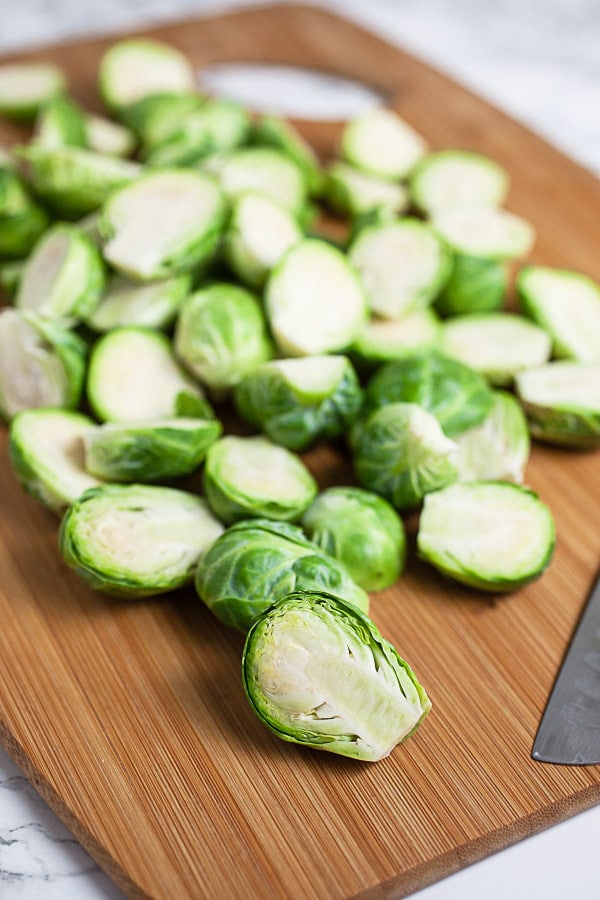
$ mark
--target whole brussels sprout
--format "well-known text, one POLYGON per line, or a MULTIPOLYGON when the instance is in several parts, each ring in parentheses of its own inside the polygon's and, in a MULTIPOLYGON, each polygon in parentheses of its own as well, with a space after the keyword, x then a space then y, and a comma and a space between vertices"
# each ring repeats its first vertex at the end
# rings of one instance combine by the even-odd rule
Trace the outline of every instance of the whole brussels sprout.
POLYGON ((344 599, 364 612, 368 611, 368 595, 362 588, 356 585, 340 562, 307 539, 300 528, 285 522, 278 522, 265 519, 244 520, 229 527, 203 556, 197 568, 195 584, 198 595, 220 621, 241 631, 247 631, 254 618, 277 600, 294 590, 322 590, 344 599))
POLYGON ((406 535, 402 520, 392 506, 381 496, 360 488, 342 486, 330 488, 320 493, 301 519, 301 523, 308 536, 312 541, 342 562, 356 583, 368 591, 379 591, 395 583, 403 571, 406 553, 406 535))

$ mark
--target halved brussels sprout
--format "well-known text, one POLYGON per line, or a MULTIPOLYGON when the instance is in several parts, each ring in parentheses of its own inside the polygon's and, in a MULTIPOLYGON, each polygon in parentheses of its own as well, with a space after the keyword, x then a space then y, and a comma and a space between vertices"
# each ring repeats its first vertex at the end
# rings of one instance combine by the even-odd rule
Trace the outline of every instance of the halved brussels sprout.
POLYGON ((331 210, 340 215, 350 217, 354 219, 382 208, 394 216, 405 212, 409 204, 408 192, 405 186, 364 172, 337 159, 327 167, 324 192, 326 200, 331 210))
POLYGON ((324 592, 298 592, 290 594, 272 606, 255 621, 246 638, 242 661, 244 686, 250 704, 262 722, 283 740, 361 760, 377 761, 389 755, 394 748, 416 730, 431 708, 431 702, 410 667, 367 617, 351 605, 324 592))
POLYGON ((144 97, 123 108, 119 112, 119 116, 126 126, 132 130, 141 142, 146 153, 152 148, 170 138, 187 118, 191 114, 201 108, 206 100, 198 92, 159 92, 144 97))
POLYGON ((224 255, 233 272, 244 282, 253 287, 261 288, 269 274, 288 250, 303 238, 302 231, 295 217, 283 206, 265 195, 255 191, 249 191, 240 194, 234 202, 224 244, 224 255))
POLYGON ((175 357, 169 340, 166 335, 150 329, 134 326, 115 329, 102 336, 93 346, 89 363, 87 381, 87 395, 90 406, 99 420, 126 422, 175 416, 212 418, 211 410, 200 387, 182 368, 175 357))
POLYGON ((235 385, 249 372, 272 356, 272 347, 261 306, 257 298, 245 289, 231 284, 215 283, 193 293, 186 299, 179 312, 175 329, 174 346, 177 356, 187 369, 204 384, 219 391, 227 390, 235 385))
POLYGON ((400 318, 410 312, 425 308, 432 303, 449 276, 451 257, 446 248, 428 224, 411 217, 382 224, 362 228, 349 248, 349 259, 359 273, 365 288, 371 309, 378 315, 393 319, 400 318))
POLYGON ((521 307, 524 313, 549 333, 552 339, 554 356, 581 362, 591 362, 600 361, 600 285, 581 273, 538 266, 528 266, 521 269, 517 277, 516 285, 521 307))
POLYGON ((5 219, 22 213, 28 210, 33 202, 29 192, 25 184, 19 175, 12 167, 8 166, 4 167, 0 166, 0 218, 5 219))
POLYGON ((86 142, 89 149, 96 153, 121 158, 130 156, 136 148, 137 141, 134 133, 124 126, 102 116, 86 113, 85 118, 86 142))
POLYGON ((347 124, 342 135, 341 152, 344 159, 358 168, 379 177, 395 180, 407 176, 427 151, 426 141, 405 121, 391 109, 377 107, 361 114, 347 124))
POLYGON ((410 191, 413 202, 425 213, 434 214, 442 210, 460 208, 484 208, 501 206, 506 198, 509 181, 507 172, 493 159, 476 153, 454 149, 448 149, 429 154, 420 161, 410 175, 410 191))
POLYGON ((0 113, 17 121, 32 121, 42 106, 65 91, 65 78, 61 69, 51 64, 22 62, 0 65, 0 113))
POLYGON ((84 435, 85 459, 85 469, 91 474, 106 481, 127 483, 138 482, 148 483, 182 477, 193 473, 205 458, 208 449, 222 433, 222 425, 216 419, 208 419, 175 417, 127 422, 108 423, 93 428, 84 435))
POLYGON ((69 507, 61 523, 59 545, 63 560, 95 589, 118 596, 137 598, 169 592, 192 582, 199 559, 223 531, 222 525, 214 518, 203 498, 180 490, 161 486, 135 485, 104 485, 87 491, 69 507))
POLYGON ((504 480, 522 484, 530 450, 530 439, 527 421, 521 405, 513 395, 503 391, 494 391, 494 400, 492 408, 482 423, 461 433, 455 437, 458 449, 457 454, 458 477, 460 481, 491 480, 504 480))
POLYGON ((335 247, 323 240, 305 239, 290 249, 273 271, 267 284, 265 296, 266 311, 273 334, 281 351, 288 356, 308 356, 344 350, 356 340, 368 318, 366 298, 360 281, 345 255, 335 247))
POLYGON ((113 192, 103 209, 100 230, 105 240, 104 257, 119 272, 141 280, 150 280, 167 277, 190 270, 212 258, 225 223, 225 204, 220 190, 211 178, 200 172, 188 170, 165 170, 146 174, 133 183, 113 192))
POLYGON ((34 135, 34 140, 37 145, 50 149, 59 148, 65 146, 73 146, 83 148, 87 146, 86 118, 84 113, 76 103, 66 96, 60 96, 51 100, 41 108, 36 119, 34 135))
POLYGON ((393 361, 417 352, 433 350, 439 345, 441 337, 441 321, 433 309, 423 309, 406 315, 398 319, 388 319, 372 317, 350 349, 350 356, 361 370, 372 370, 387 362, 393 361))
POLYGON ((433 215, 432 226, 449 247, 458 254, 489 259, 504 260, 524 257, 528 255, 535 241, 535 232, 531 224, 521 217, 502 209, 481 207, 481 208, 458 207, 439 210, 433 215))
POLYGON ((173 47, 161 42, 144 38, 136 38, 117 42, 108 49, 100 62, 99 75, 99 89, 103 100, 109 109, 118 112, 123 108, 147 96, 162 92, 180 92, 193 91, 195 86, 194 70, 186 56, 173 47))
POLYGON ((32 249, 48 227, 50 222, 49 218, 46 212, 36 204, 32 203, 27 209, 20 213, 0 219, 0 259, 19 260, 27 257, 32 249))
POLYGON ((557 361, 518 373, 515 380, 517 394, 527 416, 530 430, 535 438, 549 443, 580 448, 594 447, 600 443, 600 364, 588 364, 565 361, 557 361))
POLYGON ((368 591, 380 591, 394 584, 403 572, 406 555, 406 536, 403 521, 389 502, 377 494, 360 488, 340 486, 329 488, 320 493, 302 517, 301 523, 309 539, 343 563, 355 582, 368 591))
POLYGON ((204 488, 209 505, 220 520, 228 524, 247 518, 266 518, 287 521, 298 520, 312 502, 318 491, 317 483, 299 457, 287 450, 261 437, 237 437, 229 434, 211 445, 207 452, 204 470, 204 488))
POLYGON ((491 410, 493 402, 493 393, 484 376, 464 364, 444 356, 436 351, 425 353, 414 353, 384 365, 372 376, 366 386, 363 412, 367 413, 391 403, 401 402, 418 404, 434 415, 448 436, 453 437, 463 431, 482 422, 491 410))
POLYGON ((221 185, 226 195, 231 199, 248 190, 253 190, 263 193, 277 201, 295 214, 301 213, 305 206, 307 198, 307 186, 301 170, 291 158, 279 150, 268 147, 244 147, 222 155, 218 175, 221 185))
POLYGON ((254 619, 274 602, 294 590, 312 590, 329 592, 353 604, 364 612, 368 610, 368 594, 353 581, 341 563, 307 539, 300 528, 289 523, 264 519, 244 520, 229 527, 200 560, 195 577, 195 585, 199 597, 222 623, 246 632, 254 619))
POLYGON ((144 152, 144 158, 149 166, 191 166, 212 153, 233 150, 245 142, 250 129, 250 120, 248 112, 238 104, 225 99, 215 99, 204 102, 199 109, 190 112, 178 125, 168 137, 159 143, 152 145, 144 152))
POLYGON ((74 324, 89 316, 99 301, 105 282, 104 266, 99 252, 92 242, 74 225, 58 224, 51 227, 36 245, 24 268, 15 302, 18 308, 34 311, 47 318, 60 318, 74 324))
POLYGON ((414 509, 426 494, 444 487, 457 479, 456 444, 445 434, 434 416, 416 403, 391 403, 374 412, 353 429, 351 441, 354 467, 358 481, 363 487, 384 497, 399 511, 414 509))
POLYGON ((362 391, 356 374, 350 361, 345 356, 325 355, 291 359, 274 360, 260 366, 244 378, 236 388, 234 398, 238 412, 245 421, 263 431, 275 442, 296 451, 305 449, 318 440, 340 437, 352 423, 360 411, 362 400, 362 391))
POLYGON ((18 156, 25 160, 28 179, 38 197, 55 213, 62 218, 77 219, 97 210, 113 190, 136 179, 142 173, 142 166, 135 162, 112 157, 77 147, 68 146, 49 148, 32 143, 28 146, 18 148, 18 156))
POLYGON ((254 142, 261 145, 274 147, 287 155, 296 163, 303 173, 309 192, 313 196, 319 196, 323 188, 324 178, 319 160, 313 148, 289 121, 273 115, 263 115, 253 123, 252 136, 254 142))
POLYGON ((524 317, 514 313, 498 312, 494 313, 476 313, 453 317, 445 321, 442 330, 441 350, 446 355, 481 373, 493 384, 499 386, 510 385, 516 373, 524 369, 539 366, 547 362, 551 354, 551 338, 547 332, 524 317))
POLYGON ((541 576, 551 561, 555 544, 555 528, 551 513, 534 492, 521 486, 504 482, 479 481, 452 485, 426 496, 420 518, 417 542, 419 555, 448 577, 480 590, 503 592, 514 590, 541 576))
POLYGON ((98 332, 107 332, 117 327, 132 326, 142 326, 160 329, 168 328, 174 321, 184 300, 190 291, 191 279, 188 272, 171 278, 148 282, 140 282, 118 275, 112 277, 99 303, 85 321, 89 327, 98 332))
POLYGON ((508 275, 505 264, 500 261, 461 255, 454 255, 450 277, 435 300, 435 308, 442 316, 450 316, 473 313, 493 312, 502 308, 507 292, 508 275))
POLYGON ((43 318, 36 313, 11 309, 5 309, 0 312, 0 415, 9 421, 17 413, 23 410, 49 406, 56 407, 73 408, 78 405, 81 395, 85 372, 86 345, 78 336, 58 322, 43 318))
POLYGON ((45 407, 19 412, 12 420, 9 431, 9 452, 14 471, 24 489, 39 502, 59 514, 89 488, 99 485, 99 481, 85 470, 83 440, 85 436, 96 425, 89 417, 77 412, 45 407))

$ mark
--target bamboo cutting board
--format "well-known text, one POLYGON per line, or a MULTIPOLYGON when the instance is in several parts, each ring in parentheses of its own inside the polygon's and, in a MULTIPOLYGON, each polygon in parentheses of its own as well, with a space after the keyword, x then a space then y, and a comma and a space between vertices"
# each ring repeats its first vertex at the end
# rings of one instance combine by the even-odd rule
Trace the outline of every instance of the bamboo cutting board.
MULTIPOLYGON (((379 764, 362 764, 282 743, 263 728, 245 702, 240 677, 241 636, 222 627, 188 590, 164 599, 123 602, 92 593, 58 559, 56 519, 24 495, 9 468, 4 429, 0 451, 0 739, 37 788, 101 865, 129 895, 159 898, 378 898, 403 896, 600 800, 600 767, 559 767, 532 762, 529 751, 554 676, 596 570, 600 548, 600 455, 534 447, 527 481, 552 508, 559 536, 555 559, 543 579, 514 594, 494 600, 447 584, 415 559, 412 521, 409 568, 397 586, 372 598, 372 617, 414 668, 431 695, 434 709, 418 733, 379 764)), ((537 262, 580 269, 599 279, 600 186, 596 180, 518 125, 424 65, 341 19, 306 6, 257 9, 158 29, 151 33, 180 47, 197 63, 256 60, 305 65, 365 81, 374 86, 436 147, 460 146, 489 153, 510 169, 513 187, 507 206, 530 219, 540 234, 533 257, 537 262)), ((77 98, 96 108, 95 77, 98 61, 109 41, 94 40, 28 54, 64 65, 77 98)), ((345 481, 348 465, 331 449, 321 449, 306 456, 322 486, 345 481)), ((331 156, 340 125, 299 123, 323 154, 331 156)), ((6 127, 0 139, 11 140, 18 134, 6 127)))

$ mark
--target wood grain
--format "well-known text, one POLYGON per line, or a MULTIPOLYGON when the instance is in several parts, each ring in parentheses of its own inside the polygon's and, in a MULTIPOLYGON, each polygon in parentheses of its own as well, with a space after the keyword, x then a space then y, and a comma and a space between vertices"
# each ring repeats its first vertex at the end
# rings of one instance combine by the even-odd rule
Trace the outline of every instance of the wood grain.
MULTIPOLYGON (((534 447, 527 481, 551 507, 559 531, 555 559, 543 579, 511 595, 492 600, 445 582, 415 558, 412 521, 408 570, 397 586, 372 598, 372 618, 413 666, 432 697, 433 712, 418 733, 379 764, 361 764, 283 744, 262 727, 245 702, 240 679, 241 637, 220 626, 189 590, 165 599, 126 603, 92 593, 58 559, 56 520, 22 493, 10 468, 3 431, 0 454, 0 739, 35 785, 101 865, 129 895, 159 898, 398 898, 600 800, 600 767, 559 767, 532 762, 530 752, 536 728, 559 663, 595 573, 600 545, 599 455, 534 447)), ((307 65, 374 84, 436 147, 459 146, 488 152, 508 167, 513 180, 508 206, 532 220, 540 235, 532 258, 543 263, 576 268, 600 279, 598 244, 600 186, 594 178, 496 110, 417 61, 343 20, 307 6, 253 10, 160 28, 150 33, 181 48, 200 66, 215 61, 256 60, 307 65)), ((91 40, 25 55, 59 62, 68 71, 74 93, 89 106, 98 108, 94 85, 98 61, 109 40, 91 40)), ((329 447, 306 457, 322 485, 344 481, 348 464, 329 447)), ((324 155, 332 155, 341 125, 301 122, 300 126, 324 155)), ((6 127, 0 137, 9 142, 19 133, 6 127)))

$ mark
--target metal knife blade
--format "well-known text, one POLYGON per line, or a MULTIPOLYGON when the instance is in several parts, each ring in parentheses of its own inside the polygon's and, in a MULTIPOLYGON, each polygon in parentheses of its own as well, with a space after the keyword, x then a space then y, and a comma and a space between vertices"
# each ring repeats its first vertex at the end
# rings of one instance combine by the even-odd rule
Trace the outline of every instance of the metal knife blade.
POLYGON ((589 765, 600 764, 600 574, 596 580, 573 635, 546 706, 535 740, 532 752, 533 759, 543 762, 572 765, 589 765))

